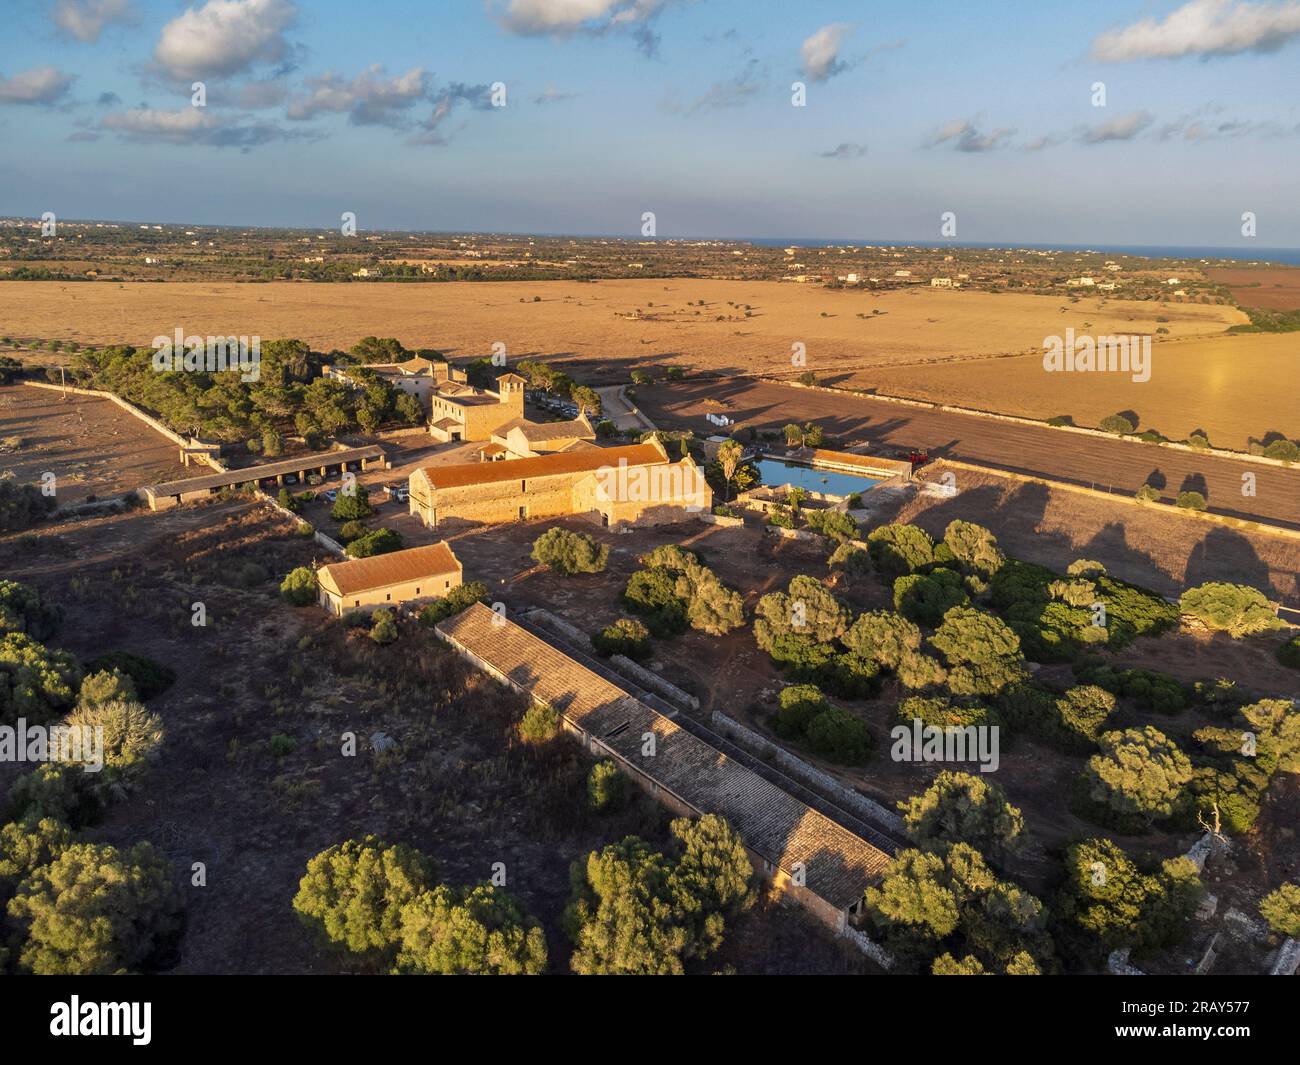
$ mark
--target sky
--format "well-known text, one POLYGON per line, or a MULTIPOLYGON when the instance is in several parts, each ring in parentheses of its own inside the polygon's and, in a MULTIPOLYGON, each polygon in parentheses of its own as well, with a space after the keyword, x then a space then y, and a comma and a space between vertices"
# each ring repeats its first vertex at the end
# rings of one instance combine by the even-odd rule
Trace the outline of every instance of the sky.
POLYGON ((355 212, 358 228, 642 236, 644 212, 654 212, 656 237, 780 238, 1235 247, 1300 247, 1300 0, 1094 0, 1090 3, 802 0, 205 0, 5 0, 6 42, 0 64, 0 215, 211 224, 338 228, 343 211, 355 212), (946 211, 955 215, 956 234, 940 230, 946 211), (1246 211, 1254 217, 1255 236, 1241 233, 1246 211))

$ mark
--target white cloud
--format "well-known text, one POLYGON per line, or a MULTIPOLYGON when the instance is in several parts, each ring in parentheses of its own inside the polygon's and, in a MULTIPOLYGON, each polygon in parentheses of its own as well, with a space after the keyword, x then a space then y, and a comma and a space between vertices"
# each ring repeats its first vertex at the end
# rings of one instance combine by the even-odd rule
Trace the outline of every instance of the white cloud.
POLYGON ((65 34, 85 43, 95 43, 107 25, 117 22, 129 22, 135 19, 128 0, 58 0, 51 11, 50 16, 55 25, 65 34))
POLYGON ((430 86, 429 74, 422 68, 416 67, 403 74, 388 78, 382 64, 373 64, 350 82, 331 72, 308 81, 309 95, 292 101, 287 112, 288 118, 296 120, 309 119, 321 113, 349 113, 351 123, 358 125, 395 125, 401 121, 401 113, 429 96, 430 86))
POLYGON ((292 0, 209 0, 201 7, 189 9, 163 27, 154 54, 156 61, 171 76, 182 79, 228 76, 245 70, 259 62, 278 62, 287 56, 290 47, 283 34, 296 20, 298 10, 292 0))
POLYGON ((1145 111, 1136 111, 1084 129, 1081 140, 1088 145, 1112 141, 1126 141, 1134 138, 1151 124, 1154 119, 1150 113, 1145 111))
POLYGON ((652 56, 657 52, 659 37, 646 25, 673 0, 509 0, 497 19, 499 24, 509 32, 527 36, 566 36, 579 33, 600 36, 619 30, 627 30, 644 53, 652 56))
POLYGON ((1300 0, 1289 0, 1283 3, 1250 3, 1237 0, 1191 0, 1161 20, 1148 19, 1102 34, 1092 44, 1092 56, 1098 60, 1115 62, 1151 58, 1175 58, 1192 55, 1204 57, 1230 55, 1248 51, 1272 51, 1300 33, 1300 0))
POLYGON ((73 75, 64 74, 53 66, 46 65, 29 69, 7 78, 0 74, 0 103, 43 105, 52 104, 65 95, 75 79, 73 75))
POLYGON ((839 51, 845 38, 851 33, 854 27, 847 23, 832 23, 820 28, 802 43, 800 50, 803 69, 808 78, 813 81, 824 81, 848 68, 839 58, 839 51))

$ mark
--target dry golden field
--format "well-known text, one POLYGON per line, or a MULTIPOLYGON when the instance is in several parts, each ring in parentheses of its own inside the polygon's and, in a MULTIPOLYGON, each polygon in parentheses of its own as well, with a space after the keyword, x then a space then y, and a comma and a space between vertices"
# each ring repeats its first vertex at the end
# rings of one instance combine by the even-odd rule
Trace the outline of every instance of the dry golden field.
POLYGON ((1096 426, 1103 417, 1126 410, 1138 414, 1138 429, 1154 428, 1173 440, 1184 439, 1195 430, 1204 430, 1214 445, 1245 451, 1250 438, 1261 439, 1271 431, 1300 439, 1300 334, 1244 334, 1153 343, 1150 381, 1135 382, 1125 373, 1047 373, 1040 355, 891 369, 888 374, 859 375, 883 393, 1041 419, 1070 414, 1079 425, 1096 426))
POLYGON ((433 347, 457 357, 484 355, 495 340, 506 343, 509 356, 577 360, 584 378, 607 373, 609 381, 624 380, 633 366, 676 364, 703 371, 790 372, 792 343, 806 344, 808 368, 825 376, 862 368, 1039 350, 1044 336, 1072 326, 1079 331, 1153 333, 1161 316, 1173 336, 1216 334, 1246 318, 1234 308, 1096 299, 918 289, 874 293, 781 282, 650 279, 598 282, 324 283, 230 283, 0 282, 0 330, 6 335, 91 343, 130 342, 141 346, 181 325, 189 333, 301 338, 317 350, 346 349, 364 335, 395 336, 410 348, 433 347))

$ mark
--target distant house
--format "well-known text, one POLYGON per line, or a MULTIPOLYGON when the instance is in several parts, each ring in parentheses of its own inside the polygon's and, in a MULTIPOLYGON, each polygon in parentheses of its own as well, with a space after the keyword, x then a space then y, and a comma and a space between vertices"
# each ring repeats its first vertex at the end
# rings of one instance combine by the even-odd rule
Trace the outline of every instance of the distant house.
POLYGON ((320 605, 336 617, 350 610, 384 606, 395 607, 406 602, 443 597, 462 584, 463 568, 448 544, 444 541, 435 544, 320 566, 317 572, 320 605))
POLYGON ((951 288, 955 287, 953 279, 949 277, 931 277, 931 286, 937 288, 951 288))
POLYGON ((1083 276, 1083 277, 1067 279, 1066 284, 1067 287, 1093 287, 1096 283, 1094 278, 1090 276, 1083 276))
POLYGON ((576 450, 595 446, 596 433, 585 412, 573 420, 540 423, 524 418, 514 419, 505 423, 492 432, 489 444, 479 451, 484 459, 514 459, 535 457, 539 455, 576 450))

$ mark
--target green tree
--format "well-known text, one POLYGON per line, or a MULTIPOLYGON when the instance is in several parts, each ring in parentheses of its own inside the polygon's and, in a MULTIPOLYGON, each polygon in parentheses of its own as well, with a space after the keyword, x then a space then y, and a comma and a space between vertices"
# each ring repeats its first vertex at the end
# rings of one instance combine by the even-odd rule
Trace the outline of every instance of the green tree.
POLYGON ((1264 593, 1248 586, 1219 582, 1210 582, 1187 590, 1181 596, 1179 605, 1183 614, 1196 618, 1213 631, 1225 631, 1234 638, 1277 629, 1283 625, 1264 593))
POLYGON ((1017 850, 1020 846, 1024 824, 1020 810, 1010 804, 1001 788, 980 776, 943 770, 922 794, 898 804, 910 837, 921 849, 944 849, 952 843, 967 843, 986 855, 997 857, 1017 850))
POLYGON ((611 759, 604 759, 593 766, 587 778, 587 786, 589 802, 592 809, 602 813, 616 811, 626 804, 628 796, 628 779, 611 759))
POLYGON ((422 608, 419 615, 419 621, 425 628, 431 628, 443 620, 461 612, 476 602, 484 601, 487 596, 487 587, 481 582, 475 581, 455 587, 444 597, 422 608))
POLYGON ((990 577, 999 570, 1006 560, 994 536, 988 529, 970 522, 955 520, 948 525, 945 531, 943 541, 963 568, 990 577))
POLYGON ((1090 758, 1083 779, 1089 800, 1114 813, 1119 823, 1125 825, 1147 825, 1170 818, 1179 810, 1193 776, 1191 763, 1174 742, 1152 726, 1106 733, 1099 738, 1099 753, 1090 758))
POLYGON ((315 571, 308 567, 297 567, 288 573, 280 585, 280 592, 284 601, 294 606, 305 606, 315 603, 317 598, 317 583, 315 571))
POLYGON ((431 861, 420 852, 402 844, 390 845, 373 835, 332 846, 310 860, 292 904, 305 925, 331 944, 372 960, 383 961, 391 958, 400 940, 403 908, 432 885, 434 874, 431 861))
POLYGON ((58 605, 45 602, 39 591, 16 581, 0 579, 0 635, 12 632, 24 633, 34 640, 41 641, 49 639, 58 633, 63 620, 63 610, 58 605))
POLYGON ((44 724, 72 706, 82 676, 72 656, 66 652, 48 649, 24 633, 11 632, 0 636, 0 725, 13 725, 18 717, 24 717, 29 724, 44 724))
POLYGON ((1262 899, 1258 910, 1276 934, 1300 939, 1300 885, 1293 883, 1285 883, 1262 899))
POLYGON ((69 843, 48 864, 37 868, 21 883, 8 906, 9 915, 19 927, 22 943, 18 960, 23 969, 38 975, 99 975, 143 971, 174 940, 180 929, 180 904, 166 868, 146 842, 124 851, 103 844, 69 843))
POLYGON ((900 576, 894 581, 893 592, 894 605, 900 614, 916 623, 932 627, 940 625, 948 611, 955 607, 967 605, 970 601, 960 573, 946 568, 936 568, 925 574, 917 573, 900 576))
POLYGON ((401 907, 400 943, 395 970, 406 973, 446 975, 537 975, 545 972, 547 961, 546 939, 540 925, 525 913, 518 901, 504 890, 487 883, 459 891, 443 884, 421 892, 401 907))
POLYGON ((869 533, 867 539, 869 552, 879 572, 887 579, 891 580, 930 565, 935 561, 934 542, 928 533, 916 526, 895 524, 880 526, 869 533))
POLYGON ((760 647, 770 653, 778 637, 789 635, 805 637, 815 642, 826 644, 837 638, 849 627, 851 615, 847 608, 818 581, 805 575, 797 575, 790 581, 787 591, 770 593, 762 597, 757 605, 754 626, 755 637, 760 647))
POLYGON ((552 571, 566 575, 601 572, 606 568, 609 552, 608 545, 598 544, 591 535, 576 533, 556 526, 547 530, 535 540, 532 549, 532 558, 552 571))
POLYGON ((373 612, 371 628, 368 633, 369 638, 374 642, 382 646, 396 641, 399 635, 394 612, 387 608, 379 608, 373 612))
POLYGON ((347 554, 353 558, 365 558, 400 550, 403 544, 401 535, 392 529, 384 527, 376 529, 352 540, 346 547, 347 554))
POLYGON ((369 501, 367 489, 357 483, 351 491, 344 489, 339 491, 331 510, 331 516, 335 521, 344 522, 362 519, 373 513, 373 508, 369 501))

